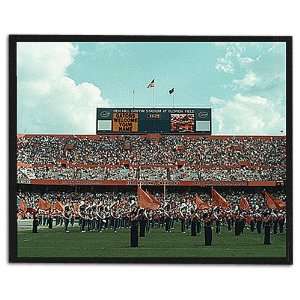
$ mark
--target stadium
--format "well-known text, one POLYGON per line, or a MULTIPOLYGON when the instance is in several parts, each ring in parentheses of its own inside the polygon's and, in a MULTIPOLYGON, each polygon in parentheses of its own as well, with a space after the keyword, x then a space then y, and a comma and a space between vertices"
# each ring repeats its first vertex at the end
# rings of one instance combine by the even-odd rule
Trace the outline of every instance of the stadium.
POLYGON ((234 136, 212 135, 212 109, 206 108, 97 108, 95 135, 53 135, 17 134, 17 189, 18 257, 286 257, 286 136, 234 136), (138 246, 130 247, 130 237, 134 221, 138 222, 138 246), (208 224, 211 229, 211 248, 204 240, 208 224), (32 223, 36 223, 38 234, 32 234, 32 223), (266 242, 264 234, 269 229, 270 243, 266 242))

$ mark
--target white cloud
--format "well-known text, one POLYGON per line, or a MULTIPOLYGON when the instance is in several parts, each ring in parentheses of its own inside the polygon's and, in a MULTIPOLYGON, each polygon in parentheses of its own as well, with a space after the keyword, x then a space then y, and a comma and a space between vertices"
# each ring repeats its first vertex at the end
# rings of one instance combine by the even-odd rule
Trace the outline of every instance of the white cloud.
POLYGON ((214 106, 222 105, 226 103, 224 100, 216 97, 211 97, 209 101, 211 105, 212 104, 214 106))
POLYGON ((255 86, 259 80, 254 72, 251 71, 246 74, 245 74, 244 78, 243 78, 239 80, 233 80, 233 83, 235 87, 243 89, 251 88, 255 86))
POLYGON ((78 84, 67 75, 67 69, 73 62, 79 50, 70 43, 18 43, 17 51, 18 99, 18 133, 95 133, 95 121, 96 107, 104 106, 108 105, 108 101, 101 96, 101 90, 93 84, 85 82, 78 84))
POLYGON ((231 73, 231 74, 235 72, 235 66, 237 61, 238 63, 241 58, 243 62, 242 54, 244 53, 245 49, 244 45, 241 43, 230 42, 226 43, 215 43, 215 45, 220 47, 220 46, 224 49, 224 53, 222 57, 217 58, 216 66, 215 66, 218 71, 227 73, 231 73))
POLYGON ((217 58, 216 69, 216 70, 225 72, 226 73, 233 73, 234 71, 234 69, 233 64, 231 60, 227 58, 217 58))
POLYGON ((239 60, 240 64, 246 66, 251 64, 256 61, 254 60, 256 59, 254 59, 250 57, 240 57, 239 60))
POLYGON ((213 134, 230 134, 245 135, 249 134, 258 135, 279 134, 282 129, 285 133, 285 119, 283 114, 278 109, 272 100, 259 96, 247 96, 240 94, 236 94, 232 99, 227 101, 223 100, 223 106, 216 106, 213 96, 210 101, 213 108, 213 134))

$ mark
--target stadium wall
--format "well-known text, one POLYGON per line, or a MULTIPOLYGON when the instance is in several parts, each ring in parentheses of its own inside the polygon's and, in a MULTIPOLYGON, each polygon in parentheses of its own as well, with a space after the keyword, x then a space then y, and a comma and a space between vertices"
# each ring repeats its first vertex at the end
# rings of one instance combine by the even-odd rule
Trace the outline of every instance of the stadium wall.
POLYGON ((200 187, 219 186, 243 186, 260 187, 264 186, 267 187, 271 187, 282 186, 284 183, 281 181, 163 181, 141 180, 65 180, 43 179, 32 179, 27 181, 18 183, 22 184, 41 185, 49 186, 50 185, 67 185, 76 186, 85 185, 119 186, 133 186, 140 185, 167 186, 196 186, 200 187))

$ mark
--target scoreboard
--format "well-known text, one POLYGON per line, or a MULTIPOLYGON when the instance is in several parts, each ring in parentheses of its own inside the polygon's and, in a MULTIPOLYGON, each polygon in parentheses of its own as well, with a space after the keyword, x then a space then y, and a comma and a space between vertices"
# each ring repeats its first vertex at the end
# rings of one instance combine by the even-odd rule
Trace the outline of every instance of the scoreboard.
POLYGON ((102 134, 104 133, 111 134, 123 133, 134 134, 146 133, 197 134, 211 135, 211 108, 97 108, 96 119, 96 134, 102 134))

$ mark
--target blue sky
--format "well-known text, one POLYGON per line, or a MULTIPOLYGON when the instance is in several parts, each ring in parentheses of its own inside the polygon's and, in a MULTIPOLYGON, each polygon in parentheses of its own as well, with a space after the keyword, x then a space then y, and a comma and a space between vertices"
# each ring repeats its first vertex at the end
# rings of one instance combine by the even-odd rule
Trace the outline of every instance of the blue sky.
POLYGON ((285 132, 285 43, 42 43, 18 43, 18 133, 95 133, 95 109, 102 106, 123 107, 132 106, 132 91, 135 90, 135 107, 153 107, 152 90, 145 87, 151 80, 155 78, 155 106, 172 106, 172 98, 168 93, 168 89, 175 88, 175 106, 186 107, 213 107, 213 134, 230 134, 277 135, 285 132))

